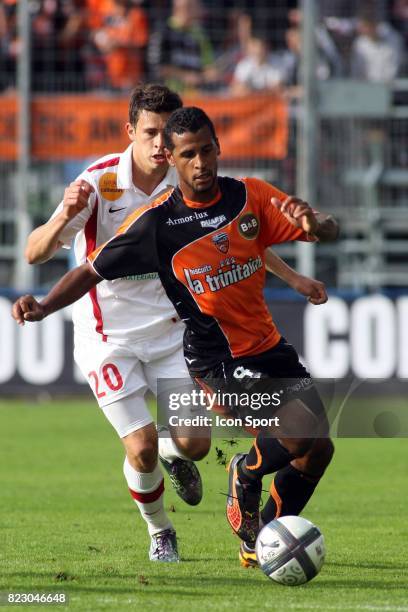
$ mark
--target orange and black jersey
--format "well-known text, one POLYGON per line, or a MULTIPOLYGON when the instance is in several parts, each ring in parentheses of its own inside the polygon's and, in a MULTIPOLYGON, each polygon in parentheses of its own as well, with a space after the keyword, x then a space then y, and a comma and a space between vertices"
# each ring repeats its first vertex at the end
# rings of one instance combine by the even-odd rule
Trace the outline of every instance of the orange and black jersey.
POLYGON ((274 324, 263 297, 265 271, 263 250, 270 245, 293 240, 307 240, 307 235, 288 221, 282 213, 271 204, 271 196, 283 200, 287 195, 259 179, 247 178, 240 180, 219 176, 219 193, 213 201, 205 205, 185 200, 179 188, 172 189, 149 205, 140 208, 131 215, 113 238, 94 252, 88 259, 102 279, 111 279, 157 271, 168 296, 187 328, 184 337, 185 357, 191 371, 198 372, 205 370, 224 360, 264 352, 276 345, 281 337, 274 324))

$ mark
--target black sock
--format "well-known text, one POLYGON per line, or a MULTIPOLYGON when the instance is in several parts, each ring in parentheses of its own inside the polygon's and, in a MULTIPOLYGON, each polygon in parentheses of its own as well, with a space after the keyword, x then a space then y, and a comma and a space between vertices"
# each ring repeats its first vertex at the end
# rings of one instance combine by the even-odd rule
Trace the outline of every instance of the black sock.
POLYGON ((278 517, 288 515, 298 515, 306 505, 311 497, 320 479, 319 477, 309 477, 298 470, 290 464, 277 472, 271 486, 271 494, 267 502, 264 507, 261 515, 262 521, 265 524, 278 517))
POLYGON ((243 483, 250 483, 256 481, 261 481, 263 476, 274 472, 287 465, 293 458, 293 457, 280 443, 277 439, 264 436, 261 432, 257 437, 253 445, 245 459, 238 465, 238 476, 243 483))

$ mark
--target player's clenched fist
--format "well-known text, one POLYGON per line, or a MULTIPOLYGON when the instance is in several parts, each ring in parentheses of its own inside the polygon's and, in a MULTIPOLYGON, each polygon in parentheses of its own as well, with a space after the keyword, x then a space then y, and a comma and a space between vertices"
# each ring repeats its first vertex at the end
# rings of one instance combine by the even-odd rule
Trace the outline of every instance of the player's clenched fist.
POLYGON ((301 294, 308 298, 309 302, 315 305, 323 304, 327 302, 328 298, 326 290, 324 283, 315 279, 298 274, 296 281, 293 285, 293 288, 301 294))
POLYGON ((94 189, 89 183, 82 179, 78 179, 73 182, 65 189, 63 203, 63 215, 69 220, 76 216, 80 212, 87 207, 89 198, 94 189))
POLYGON ((21 297, 13 304, 12 311, 12 315, 19 325, 24 325, 25 321, 39 321, 43 319, 45 315, 44 308, 32 295, 26 295, 21 297))
POLYGON ((310 234, 314 234, 318 228, 319 224, 314 212, 307 202, 306 202, 301 199, 294 196, 290 196, 281 202, 278 198, 271 198, 271 203, 283 213, 290 223, 306 232, 310 234))

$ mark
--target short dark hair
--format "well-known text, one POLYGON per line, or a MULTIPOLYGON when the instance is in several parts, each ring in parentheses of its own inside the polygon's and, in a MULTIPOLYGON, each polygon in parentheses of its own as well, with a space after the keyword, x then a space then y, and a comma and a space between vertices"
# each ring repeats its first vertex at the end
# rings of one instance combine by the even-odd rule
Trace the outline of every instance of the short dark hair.
POLYGON ((169 118, 164 129, 163 135, 165 147, 169 150, 173 150, 175 145, 172 140, 172 134, 175 133, 180 135, 186 132, 196 133, 202 128, 206 126, 209 128, 214 139, 217 140, 214 124, 205 112, 201 109, 197 107, 184 107, 174 111, 169 118))
POLYGON ((135 87, 131 93, 129 105, 129 121, 133 127, 137 123, 141 110, 157 113, 170 113, 183 106, 183 102, 178 94, 167 87, 159 84, 142 84, 135 87))

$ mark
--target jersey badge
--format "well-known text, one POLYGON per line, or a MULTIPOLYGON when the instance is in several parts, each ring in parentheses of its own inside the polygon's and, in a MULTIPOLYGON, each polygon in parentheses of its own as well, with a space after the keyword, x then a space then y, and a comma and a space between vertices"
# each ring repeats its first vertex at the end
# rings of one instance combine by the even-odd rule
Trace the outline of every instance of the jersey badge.
POLYGON ((217 249, 222 253, 225 254, 228 252, 229 248, 229 240, 228 235, 224 232, 222 232, 222 233, 214 235, 212 238, 212 240, 217 249))
POLYGON ((210 219, 206 219, 202 221, 201 222, 201 226, 205 228, 207 227, 211 227, 215 229, 217 229, 222 223, 226 221, 226 216, 224 215, 220 215, 210 219))
POLYGON ((250 213, 246 213, 238 219, 238 227, 240 235, 244 238, 248 240, 253 240, 258 236, 260 227, 260 223, 258 219, 254 214, 250 213))
POLYGON ((125 190, 117 188, 117 173, 107 172, 100 177, 99 182, 99 189, 102 197, 107 200, 112 202, 118 200, 123 194, 125 190))

